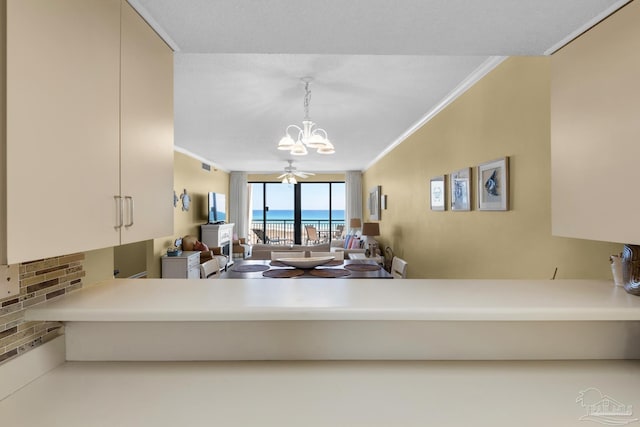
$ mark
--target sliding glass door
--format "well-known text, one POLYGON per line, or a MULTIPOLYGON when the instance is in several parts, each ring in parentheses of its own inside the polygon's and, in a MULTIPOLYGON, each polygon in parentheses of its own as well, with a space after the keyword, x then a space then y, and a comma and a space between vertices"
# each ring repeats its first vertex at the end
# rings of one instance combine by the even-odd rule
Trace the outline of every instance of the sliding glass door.
POLYGON ((344 218, 345 200, 345 184, 341 182, 317 182, 290 184, 256 182, 250 183, 251 189, 251 243, 290 244, 299 244, 327 242, 340 237, 345 226, 344 218))

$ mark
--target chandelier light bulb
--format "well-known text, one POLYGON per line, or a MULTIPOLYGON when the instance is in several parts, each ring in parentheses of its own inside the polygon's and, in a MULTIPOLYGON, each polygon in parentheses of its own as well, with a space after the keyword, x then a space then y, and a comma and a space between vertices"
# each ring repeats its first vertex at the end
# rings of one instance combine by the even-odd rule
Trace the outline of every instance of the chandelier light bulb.
POLYGON ((290 150, 294 147, 295 142, 291 136, 287 134, 279 141, 278 148, 280 150, 290 150))

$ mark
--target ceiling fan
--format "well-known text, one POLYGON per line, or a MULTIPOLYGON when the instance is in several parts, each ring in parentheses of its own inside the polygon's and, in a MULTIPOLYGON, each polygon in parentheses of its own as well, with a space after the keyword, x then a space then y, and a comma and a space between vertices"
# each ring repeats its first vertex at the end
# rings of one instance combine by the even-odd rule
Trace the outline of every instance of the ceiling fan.
POLYGON ((282 178, 282 183, 289 184, 296 184, 297 182, 296 177, 303 178, 303 179, 316 174, 309 172, 297 171, 297 168, 292 166, 292 160, 287 160, 289 164, 288 166, 284 168, 285 173, 277 177, 278 179, 282 178))

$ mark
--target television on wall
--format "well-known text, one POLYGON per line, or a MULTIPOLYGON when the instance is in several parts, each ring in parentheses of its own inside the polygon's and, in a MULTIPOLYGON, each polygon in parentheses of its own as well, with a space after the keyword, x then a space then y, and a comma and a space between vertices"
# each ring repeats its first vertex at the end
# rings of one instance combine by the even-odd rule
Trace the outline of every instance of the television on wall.
POLYGON ((208 223, 222 223, 226 221, 226 199, 225 194, 212 192, 208 192, 208 223))

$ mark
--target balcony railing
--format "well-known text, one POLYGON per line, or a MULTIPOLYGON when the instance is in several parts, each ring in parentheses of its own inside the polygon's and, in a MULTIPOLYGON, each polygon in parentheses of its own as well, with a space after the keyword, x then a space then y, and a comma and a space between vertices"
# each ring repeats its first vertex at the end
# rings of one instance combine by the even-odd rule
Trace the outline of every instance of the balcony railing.
MULTIPOLYGON (((279 245, 290 245, 294 243, 295 227, 294 220, 266 220, 266 227, 263 232, 263 220, 255 220, 251 222, 250 230, 252 230, 248 239, 250 244, 265 243, 279 245), (263 234, 268 241, 264 242, 262 238, 263 234)), ((332 240, 341 238, 344 231, 345 225, 344 220, 307 220, 303 220, 301 226, 302 245, 307 243, 307 234, 305 231, 305 226, 312 226, 316 228, 320 243, 328 242, 332 240)))

